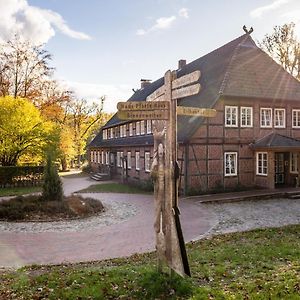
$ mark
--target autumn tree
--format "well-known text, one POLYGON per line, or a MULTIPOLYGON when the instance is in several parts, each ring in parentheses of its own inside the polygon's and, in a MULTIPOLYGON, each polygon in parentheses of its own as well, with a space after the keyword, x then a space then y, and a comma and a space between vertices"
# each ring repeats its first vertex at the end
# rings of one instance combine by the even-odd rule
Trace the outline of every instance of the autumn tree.
POLYGON ((41 95, 41 86, 44 80, 51 75, 52 70, 49 66, 49 62, 52 56, 41 46, 34 46, 27 41, 23 41, 17 37, 5 43, 0 46, 0 96, 10 95, 14 97, 22 97, 34 100, 38 99, 41 95))
POLYGON ((105 98, 103 95, 99 100, 99 102, 94 102, 90 104, 84 99, 73 99, 73 100, 68 107, 68 114, 70 118, 70 122, 73 129, 74 135, 74 139, 76 150, 77 161, 77 165, 80 166, 81 156, 84 152, 88 137, 92 130, 99 126, 100 121, 103 120, 103 105, 105 98))
POLYGON ((43 151, 51 146, 55 147, 56 135, 54 125, 50 122, 45 122, 37 108, 28 100, 21 98, 14 98, 10 96, 5 97, 0 97, 0 163, 4 166, 15 166, 23 155, 42 155, 43 151))
POLYGON ((295 33, 295 23, 290 23, 279 26, 274 26, 272 34, 266 34, 262 41, 259 44, 262 49, 266 52, 286 70, 295 77, 300 80, 300 44, 295 33))

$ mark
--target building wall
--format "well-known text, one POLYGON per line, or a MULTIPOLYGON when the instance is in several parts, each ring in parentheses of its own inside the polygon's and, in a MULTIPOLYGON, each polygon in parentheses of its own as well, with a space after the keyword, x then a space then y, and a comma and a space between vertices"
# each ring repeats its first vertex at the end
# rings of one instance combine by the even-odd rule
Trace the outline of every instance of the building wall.
POLYGON ((268 176, 262 176, 256 175, 256 159, 255 152, 250 148, 250 144, 260 139, 273 132, 300 139, 300 129, 292 128, 292 109, 300 109, 300 103, 292 102, 284 102, 275 104, 271 101, 262 100, 232 99, 221 99, 214 108, 218 111, 216 117, 207 119, 203 125, 195 133, 188 146, 188 161, 187 176, 187 180, 188 189, 193 189, 201 192, 205 192, 209 190, 228 189, 233 189, 239 186, 248 187, 255 186, 270 187, 270 181, 274 175, 274 158, 272 152, 268 153, 269 163, 268 176), (237 152, 237 175, 233 176, 224 176, 224 152, 237 152), (233 128, 225 126, 225 106, 238 106, 238 126, 233 128), (240 126, 240 107, 253 107, 253 126, 249 128, 240 126), (261 128, 260 123, 260 108, 273 108, 273 124, 272 128, 261 128), (284 108, 286 113, 286 124, 285 128, 274 128, 274 108, 284 108))
MULTIPOLYGON (((283 135, 300 139, 300 128, 292 128, 292 109, 300 109, 300 103, 283 101, 275 103, 272 101, 235 98, 225 98, 218 101, 215 107, 217 114, 214 118, 207 118, 204 122, 198 129, 190 140, 188 144, 180 144, 178 148, 178 160, 181 170, 180 185, 180 189, 185 192, 193 190, 199 192, 216 191, 226 189, 234 189, 240 186, 247 187, 259 186, 266 187, 271 187, 270 182, 274 176, 274 155, 270 152, 268 156, 269 162, 268 176, 262 176, 256 175, 256 157, 255 152, 251 149, 250 144, 271 133, 275 132, 283 135), (237 153, 237 175, 225 176, 224 169, 224 153, 237 153), (225 127, 225 106, 238 106, 238 127, 225 127), (249 128, 240 126, 240 107, 253 107, 253 126, 249 128), (272 128, 261 128, 260 123, 260 108, 272 108, 273 119, 272 122, 272 128), (285 108, 285 128, 274 128, 274 108, 285 108)), ((128 170, 127 177, 128 181, 145 181, 150 180, 150 173, 145 171, 145 164, 144 159, 145 151, 150 152, 150 160, 152 163, 153 157, 153 151, 152 146, 122 146, 124 147, 99 148, 91 148, 90 151, 106 151, 115 153, 123 151, 125 157, 127 157, 127 152, 131 151, 132 168, 128 170), (135 152, 140 151, 140 170, 136 170, 135 159, 135 152)), ((107 165, 103 165, 96 159, 91 159, 91 167, 96 171, 106 171, 110 170, 115 178, 122 179, 122 168, 110 163, 110 169, 107 165)), ((137 126, 137 122, 132 122, 133 134, 135 135, 137 126)), ((114 131, 114 135, 121 139, 119 129, 114 131)), ((129 135, 129 124, 126 124, 126 139, 129 135)), ((146 125, 145 123, 144 134, 147 134, 146 125)), ((294 177, 289 180, 294 181, 294 177)))

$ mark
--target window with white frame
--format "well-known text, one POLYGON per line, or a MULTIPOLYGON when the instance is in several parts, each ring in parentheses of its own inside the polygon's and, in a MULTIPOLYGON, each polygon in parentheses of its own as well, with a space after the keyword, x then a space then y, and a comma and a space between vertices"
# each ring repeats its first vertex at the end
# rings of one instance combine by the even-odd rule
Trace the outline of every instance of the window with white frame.
POLYGON ((225 152, 224 155, 224 172, 225 176, 236 176, 237 174, 237 152, 225 152))
POLYGON ((236 106, 225 106, 225 126, 228 127, 237 127, 238 125, 238 107, 236 106))
POLYGON ((106 160, 105 158, 106 165, 109 165, 109 152, 106 152, 106 160))
POLYGON ((141 128, 140 131, 141 135, 144 135, 145 133, 145 122, 143 119, 140 123, 141 128))
POLYGON ((292 127, 295 128, 300 128, 300 109, 293 109, 292 112, 292 127))
POLYGON ((145 158, 145 172, 150 172, 150 152, 145 152, 144 156, 145 154, 144 160, 145 158))
POLYGON ((117 152, 117 167, 121 167, 121 152, 117 152))
POLYGON ((123 166, 123 160, 124 154, 122 150, 120 153, 121 165, 122 168, 123 166))
POLYGON ((267 176, 268 172, 268 156, 267 152, 258 152, 256 155, 256 174, 259 175, 267 176))
POLYGON ((253 108, 251 107, 241 107, 240 110, 240 117, 241 127, 252 127, 253 125, 253 108))
POLYGON ((285 122, 286 124, 285 117, 285 109, 281 109, 278 108, 274 109, 274 127, 277 128, 285 128, 285 122))
POLYGON ((127 127, 126 129, 127 125, 125 123, 123 126, 123 137, 126 137, 127 133, 126 132, 127 127))
POLYGON ((90 160, 92 164, 94 158, 94 154, 92 150, 90 152, 90 160))
POLYGON ((140 121, 136 122, 136 135, 140 135, 140 122, 138 122, 140 121))
POLYGON ((107 129, 103 130, 103 140, 106 140, 107 138, 107 130, 105 130, 107 129))
POLYGON ((127 168, 130 169, 131 169, 131 164, 132 166, 131 161, 131 153, 129 150, 127 153, 127 168))
POLYGON ((120 137, 123 137, 123 125, 120 125, 120 137))
POLYGON ((265 128, 271 128, 272 126, 272 109, 270 108, 260 108, 260 127, 265 128))
POLYGON ((290 173, 298 173, 298 156, 296 152, 291 152, 290 155, 290 173))
POLYGON ((140 170, 140 152, 136 151, 138 152, 135 152, 135 162, 136 170, 140 170))
POLYGON ((152 132, 152 121, 151 120, 147 120, 146 123, 146 128, 147 126, 146 132, 147 134, 151 134, 152 132))
POLYGON ((107 131, 107 138, 110 139, 111 139, 111 128, 108 128, 107 131))
POLYGON ((98 154, 98 158, 97 162, 100 163, 101 160, 100 155, 101 154, 99 150, 97 153, 98 154))
POLYGON ((131 122, 129 125, 129 136, 133 136, 133 125, 131 122))
POLYGON ((101 156, 101 160, 102 166, 104 163, 104 159, 105 161, 104 156, 104 151, 102 151, 101 156))

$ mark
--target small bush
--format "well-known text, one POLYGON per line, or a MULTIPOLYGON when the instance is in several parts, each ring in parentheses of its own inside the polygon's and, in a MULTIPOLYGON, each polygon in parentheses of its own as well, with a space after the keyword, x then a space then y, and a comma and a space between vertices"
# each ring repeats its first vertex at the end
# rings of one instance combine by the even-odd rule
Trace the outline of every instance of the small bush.
POLYGON ((47 158, 47 163, 45 168, 44 177, 43 191, 42 195, 42 199, 46 201, 62 201, 63 197, 63 193, 62 184, 56 168, 52 161, 52 160, 49 154, 47 158))

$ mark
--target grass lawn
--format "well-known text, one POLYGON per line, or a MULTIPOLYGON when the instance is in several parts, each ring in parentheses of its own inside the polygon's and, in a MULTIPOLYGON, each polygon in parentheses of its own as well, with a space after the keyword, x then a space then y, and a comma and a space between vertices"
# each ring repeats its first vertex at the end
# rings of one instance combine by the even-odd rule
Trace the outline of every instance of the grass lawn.
POLYGON ((155 253, 140 255, 135 255, 129 258, 82 264, 53 266, 35 266, 23 268, 16 271, 9 271, 1 273, 2 281, 0 288, 0 299, 300 299, 300 224, 276 229, 256 230, 251 232, 230 234, 216 237, 189 244, 187 248, 193 278, 182 278, 176 275, 160 274, 156 273, 155 253))
POLYGON ((85 189, 78 191, 80 193, 84 193, 97 192, 102 193, 100 192, 107 193, 120 193, 139 194, 152 194, 152 192, 148 192, 140 188, 127 185, 119 183, 104 183, 100 184, 95 184, 85 189))
POLYGON ((34 186, 32 187, 16 187, 4 188, 0 188, 0 197, 5 196, 9 196, 22 195, 31 193, 40 192, 42 191, 42 187, 34 186))

